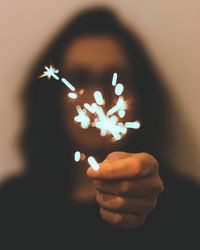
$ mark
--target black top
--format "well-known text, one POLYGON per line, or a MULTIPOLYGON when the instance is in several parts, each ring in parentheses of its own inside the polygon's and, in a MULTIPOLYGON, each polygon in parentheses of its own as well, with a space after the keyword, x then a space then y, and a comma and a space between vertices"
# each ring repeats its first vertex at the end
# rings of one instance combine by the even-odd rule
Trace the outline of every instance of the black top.
POLYGON ((0 227, 2 231, 0 234, 0 249, 57 249, 121 249, 181 249, 181 247, 186 247, 186 249, 200 249, 200 235, 198 226, 200 225, 200 188, 192 182, 174 174, 165 173, 161 173, 161 177, 164 183, 165 190, 159 197, 156 209, 149 214, 144 224, 136 229, 132 229, 126 230, 115 227, 104 221, 99 214, 99 207, 96 202, 82 205, 69 203, 63 192, 58 192, 55 187, 47 188, 35 182, 27 176, 15 178, 9 181, 3 185, 0 191, 0 227))

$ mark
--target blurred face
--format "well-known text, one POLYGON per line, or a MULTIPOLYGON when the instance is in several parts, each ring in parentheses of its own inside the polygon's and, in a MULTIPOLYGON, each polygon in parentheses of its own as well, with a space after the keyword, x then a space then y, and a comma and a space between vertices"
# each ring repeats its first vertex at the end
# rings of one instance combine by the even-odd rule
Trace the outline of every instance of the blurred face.
MULTIPOLYGON (((91 103, 95 102, 93 93, 97 90, 100 90, 106 102, 107 106, 103 108, 109 110, 113 105, 117 98, 114 93, 114 89, 111 83, 113 74, 115 71, 118 75, 118 80, 126 86, 126 79, 130 73, 129 62, 119 44, 113 37, 100 35, 98 36, 92 36, 82 37, 74 41, 68 49, 64 53, 64 66, 65 78, 69 80, 75 87, 77 91, 84 89, 84 93, 82 95, 78 95, 78 99, 71 99, 67 97, 68 89, 66 90, 64 98, 64 117, 65 127, 68 135, 72 136, 72 138, 77 145, 82 145, 87 148, 97 148, 102 147, 107 143, 109 143, 111 138, 107 136, 104 137, 100 136, 100 131, 96 128, 90 127, 86 129, 81 128, 79 124, 74 121, 74 117, 77 115, 76 106, 79 105, 83 108, 83 103, 91 103)), ((129 114, 129 121, 132 118, 129 114)), ((126 93, 124 93, 124 97, 126 98, 126 93)))

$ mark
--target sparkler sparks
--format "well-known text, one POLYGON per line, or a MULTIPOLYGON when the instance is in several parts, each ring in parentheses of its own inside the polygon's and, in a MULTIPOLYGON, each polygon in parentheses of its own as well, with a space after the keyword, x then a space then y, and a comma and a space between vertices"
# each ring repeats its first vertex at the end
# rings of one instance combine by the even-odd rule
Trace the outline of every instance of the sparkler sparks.
MULTIPOLYGON (((59 70, 55 68, 51 65, 49 67, 45 66, 43 67, 47 70, 46 71, 45 70, 41 76, 40 74, 40 78, 45 77, 45 75, 48 79, 52 79, 50 78, 52 77, 57 80, 59 80, 59 77, 55 74, 59 73, 59 70)), ((67 79, 63 78, 61 80, 71 91, 75 91, 75 88, 67 79)), ((74 99, 75 97, 75 95, 69 95, 69 97, 74 99)))
POLYGON ((78 151, 76 151, 74 155, 74 160, 77 162, 79 162, 81 158, 81 153, 78 151))
POLYGON ((75 93, 68 93, 68 97, 73 98, 71 99, 76 99, 77 98, 77 94, 75 93))
POLYGON ((49 79, 52 77, 56 79, 57 80, 59 80, 59 77, 55 74, 59 72, 59 70, 55 68, 54 68, 51 64, 49 68, 46 66, 43 67, 47 70, 46 71, 45 70, 41 76, 40 74, 40 78, 47 76, 48 80, 49 79))
POLYGON ((112 85, 115 86, 117 82, 117 77, 118 77, 117 73, 114 73, 113 76, 112 81, 112 85))
POLYGON ((128 128, 139 129, 140 127, 140 123, 137 121, 133 122, 127 122, 125 123, 125 127, 128 128))
POLYGON ((115 94, 119 96, 121 95, 124 89, 124 86, 120 83, 118 83, 115 88, 115 94))
MULTIPOLYGON (((76 108, 78 115, 74 117, 74 121, 80 124, 83 129, 89 128, 90 126, 95 127, 100 130, 100 135, 102 136, 111 135, 113 141, 120 140, 126 134, 128 129, 140 129, 140 121, 127 122, 123 123, 118 120, 125 117, 126 113, 127 106, 125 101, 122 95, 124 88, 123 84, 117 82, 118 75, 114 72, 111 85, 115 87, 114 91, 117 96, 119 96, 117 101, 115 105, 106 112, 103 108, 105 101, 100 91, 94 91, 94 98, 96 102, 94 102, 91 104, 85 103, 83 109, 78 104, 76 108)), ((58 81, 60 78, 56 75, 60 71, 51 65, 49 67, 45 66, 45 70, 40 77, 47 77, 49 80, 52 77, 58 81)), ((76 90, 74 86, 65 78, 61 78, 61 80, 73 93, 68 93, 68 97, 75 99, 79 96, 74 92, 76 90)), ((96 160, 91 156, 88 157, 88 162, 95 171, 99 171, 99 166, 96 160)), ((74 160, 77 162, 85 159, 85 154, 76 151, 74 155, 74 160)), ((81 95, 86 91, 82 88, 79 92, 79 95, 81 95)))
POLYGON ((75 117, 74 120, 79 123, 81 127, 85 129, 89 127, 90 126, 98 128, 100 130, 100 134, 101 136, 112 135, 112 140, 115 141, 120 140, 127 132, 127 128, 136 129, 140 128, 140 124, 138 121, 130 122, 126 122, 124 125, 123 123, 118 121, 120 117, 121 118, 125 116, 126 103, 121 95, 120 97, 119 97, 117 102, 106 114, 101 106, 105 101, 103 99, 101 92, 98 91, 98 96, 97 94, 97 90, 94 94, 94 95, 96 102, 97 103, 92 103, 91 105, 87 103, 84 104, 85 109, 81 109, 79 105, 75 108, 77 108, 78 116, 75 117), (92 123, 91 120, 91 114, 95 115, 94 121, 92 123), (119 117, 118 118, 116 113, 116 115, 113 115, 117 112, 119 117))
POLYGON ((82 110, 80 106, 75 107, 77 108, 78 116, 74 117, 74 119, 76 122, 80 122, 82 128, 86 129, 87 128, 90 126, 90 119, 87 115, 87 113, 85 109, 82 110))
POLYGON ((61 80, 71 91, 75 91, 75 87, 68 81, 64 78, 61 79, 61 80))
POLYGON ((103 105, 104 103, 104 101, 102 95, 100 91, 95 91, 94 93, 94 97, 96 101, 97 104, 99 105, 103 105))
POLYGON ((121 110, 125 111, 126 105, 125 100, 124 102, 123 97, 119 97, 119 98, 115 106, 112 107, 107 113, 108 116, 112 115, 116 112, 120 110, 121 110))
POLYGON ((95 171, 98 171, 100 167, 99 166, 99 165, 96 160, 95 160, 93 156, 89 156, 88 158, 88 162, 95 171))

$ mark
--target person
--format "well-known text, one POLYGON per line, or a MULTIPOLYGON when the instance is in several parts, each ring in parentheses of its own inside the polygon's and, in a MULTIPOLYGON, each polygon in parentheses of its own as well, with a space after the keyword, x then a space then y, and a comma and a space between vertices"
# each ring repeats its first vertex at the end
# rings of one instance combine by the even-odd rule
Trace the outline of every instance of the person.
POLYGON ((76 249, 81 246, 90 249, 115 249, 119 247, 141 249, 152 248, 157 249, 181 247, 188 245, 193 249, 199 246, 197 227, 200 221, 199 187, 188 179, 175 172, 168 161, 164 156, 164 146, 168 135, 166 126, 167 106, 167 100, 161 78, 150 61, 141 41, 128 30, 120 21, 112 11, 104 8, 89 9, 75 17, 52 43, 37 63, 23 94, 25 106, 25 127, 23 131, 21 143, 26 164, 26 171, 21 175, 11 179, 1 187, 0 193, 1 211, 2 249, 24 247, 28 249, 48 249, 52 247, 56 249, 76 249), (82 129, 79 125, 73 122, 77 105, 83 106, 85 102, 92 102, 94 90, 101 90, 103 94, 108 109, 114 102, 112 80, 113 72, 118 72, 118 81, 125 85, 124 98, 128 100, 127 121, 140 120, 141 128, 137 130, 129 130, 126 136, 118 141, 110 144, 110 137, 101 137, 99 131, 95 128, 82 129), (69 89, 62 83, 54 79, 40 78, 44 66, 52 63, 59 71, 59 76, 64 77, 75 86, 78 91, 82 90, 82 95, 74 100, 68 98, 69 89), (84 161, 75 164, 73 157, 76 150, 95 156, 101 168, 96 172, 84 161))

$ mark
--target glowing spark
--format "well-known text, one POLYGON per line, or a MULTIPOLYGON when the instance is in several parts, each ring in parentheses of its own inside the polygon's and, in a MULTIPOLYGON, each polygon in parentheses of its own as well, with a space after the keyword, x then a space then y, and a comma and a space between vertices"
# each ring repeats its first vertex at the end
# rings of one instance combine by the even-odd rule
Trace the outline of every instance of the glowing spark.
MULTIPOLYGON (((79 105, 76 107, 78 115, 74 117, 74 121, 78 122, 82 128, 86 129, 91 126, 96 128, 100 130, 100 135, 102 136, 111 135, 113 141, 119 140, 126 134, 128 129, 139 129, 141 125, 139 121, 127 122, 123 123, 118 121, 119 119, 124 117, 126 113, 127 108, 126 103, 121 95, 124 90, 123 84, 119 83, 117 85, 117 81, 118 75, 114 72, 112 80, 112 85, 115 86, 115 95, 119 96, 117 101, 115 105, 105 113, 104 109, 101 106, 105 104, 105 101, 100 91, 95 91, 94 96, 96 103, 89 104, 85 102, 83 110, 79 105)), ((52 77, 57 80, 59 80, 59 78, 56 74, 60 71, 51 65, 49 67, 45 66, 45 70, 40 77, 46 77, 49 79, 52 77)), ((69 81, 62 77, 61 81, 74 93, 68 93, 68 97, 75 99, 77 98, 77 93, 74 92, 75 88, 69 81)), ((88 162, 95 171, 99 171, 99 165, 93 156, 88 157, 88 162)), ((78 151, 76 151, 74 155, 74 160, 77 162, 81 160, 85 160, 86 156, 85 154, 78 151)), ((81 95, 86 91, 82 88, 79 92, 79 95, 81 95)))
POLYGON ((117 82, 117 77, 118 77, 117 73, 114 73, 113 76, 112 81, 112 85, 115 86, 117 82))
MULTIPOLYGON (((104 135, 110 134, 117 140, 121 139, 121 137, 120 133, 122 133, 122 129, 118 126, 117 122, 118 120, 116 116, 108 117, 102 112, 104 111, 98 108, 101 108, 97 106, 96 110, 98 115, 98 118, 95 119, 95 127, 100 129, 100 132, 101 136, 106 136, 104 135)), ((94 104, 93 106, 95 106, 94 104)))
POLYGON ((104 103, 104 101, 102 95, 100 91, 95 91, 94 93, 94 97, 96 101, 97 104, 99 105, 103 105, 104 103))
POLYGON ((75 93, 68 93, 68 97, 73 98, 71 99, 76 99, 77 98, 77 94, 75 93))
POLYGON ((79 92, 80 96, 81 95, 86 91, 83 89, 81 89, 79 92))
POLYGON ((119 97, 119 98, 116 105, 107 112, 107 116, 108 114, 109 116, 113 114, 119 110, 121 109, 125 109, 126 105, 123 99, 123 97, 119 97))
POLYGON ((135 122, 127 122, 125 123, 125 127, 128 128, 139 129, 140 127, 140 123, 137 121, 133 121, 135 122))
POLYGON ((75 121, 80 123, 82 128, 86 129, 87 128, 90 126, 90 119, 87 115, 86 112, 87 111, 83 109, 83 110, 79 107, 81 106, 78 106, 76 107, 78 114, 79 115, 74 118, 75 121))
POLYGON ((76 151, 74 155, 74 160, 77 162, 79 162, 81 158, 81 155, 79 151, 76 151))
POLYGON ((127 133, 127 129, 124 125, 123 123, 118 123, 118 127, 119 127, 121 133, 124 135, 127 133))
POLYGON ((123 110, 119 110, 118 113, 119 117, 122 118, 125 116, 125 111, 123 110))
POLYGON ((103 119, 106 118, 106 117, 102 108, 97 105, 96 103, 92 103, 92 107, 95 111, 98 116, 99 119, 103 119))
POLYGON ((118 83, 115 87, 115 94, 119 96, 121 95, 124 89, 124 86, 120 83, 118 83))
POLYGON ((80 158, 82 161, 85 160, 86 157, 84 153, 81 153, 80 158))
POLYGON ((87 103, 85 103, 84 106, 90 113, 95 113, 95 111, 93 107, 87 103))
POLYGON ((92 168, 96 171, 98 171, 100 167, 99 166, 99 165, 96 160, 95 160, 93 156, 89 156, 88 158, 88 162, 92 168))
POLYGON ((64 78, 61 79, 61 80, 71 91, 75 91, 75 87, 64 78))
POLYGON ((48 80, 49 79, 52 77, 56 79, 57 80, 59 80, 59 77, 55 74, 59 72, 59 70, 55 68, 51 65, 50 64, 49 68, 46 66, 43 67, 47 70, 46 71, 45 70, 41 76, 40 74, 40 78, 47 76, 48 80))
MULTIPOLYGON (((55 74, 59 72, 59 70, 55 68, 51 65, 49 67, 45 66, 43 67, 47 70, 45 71, 44 71, 42 75, 38 76, 41 78, 47 76, 48 80, 49 79, 52 77, 57 80, 59 80, 59 77, 55 74)), ((75 91, 75 87, 69 82, 64 78, 61 79, 61 80, 71 91, 75 91)), ((77 96, 76 94, 73 95, 69 94, 71 95, 67 95, 71 98, 75 99, 77 96), (74 96, 76 95, 76 97, 74 96)))

